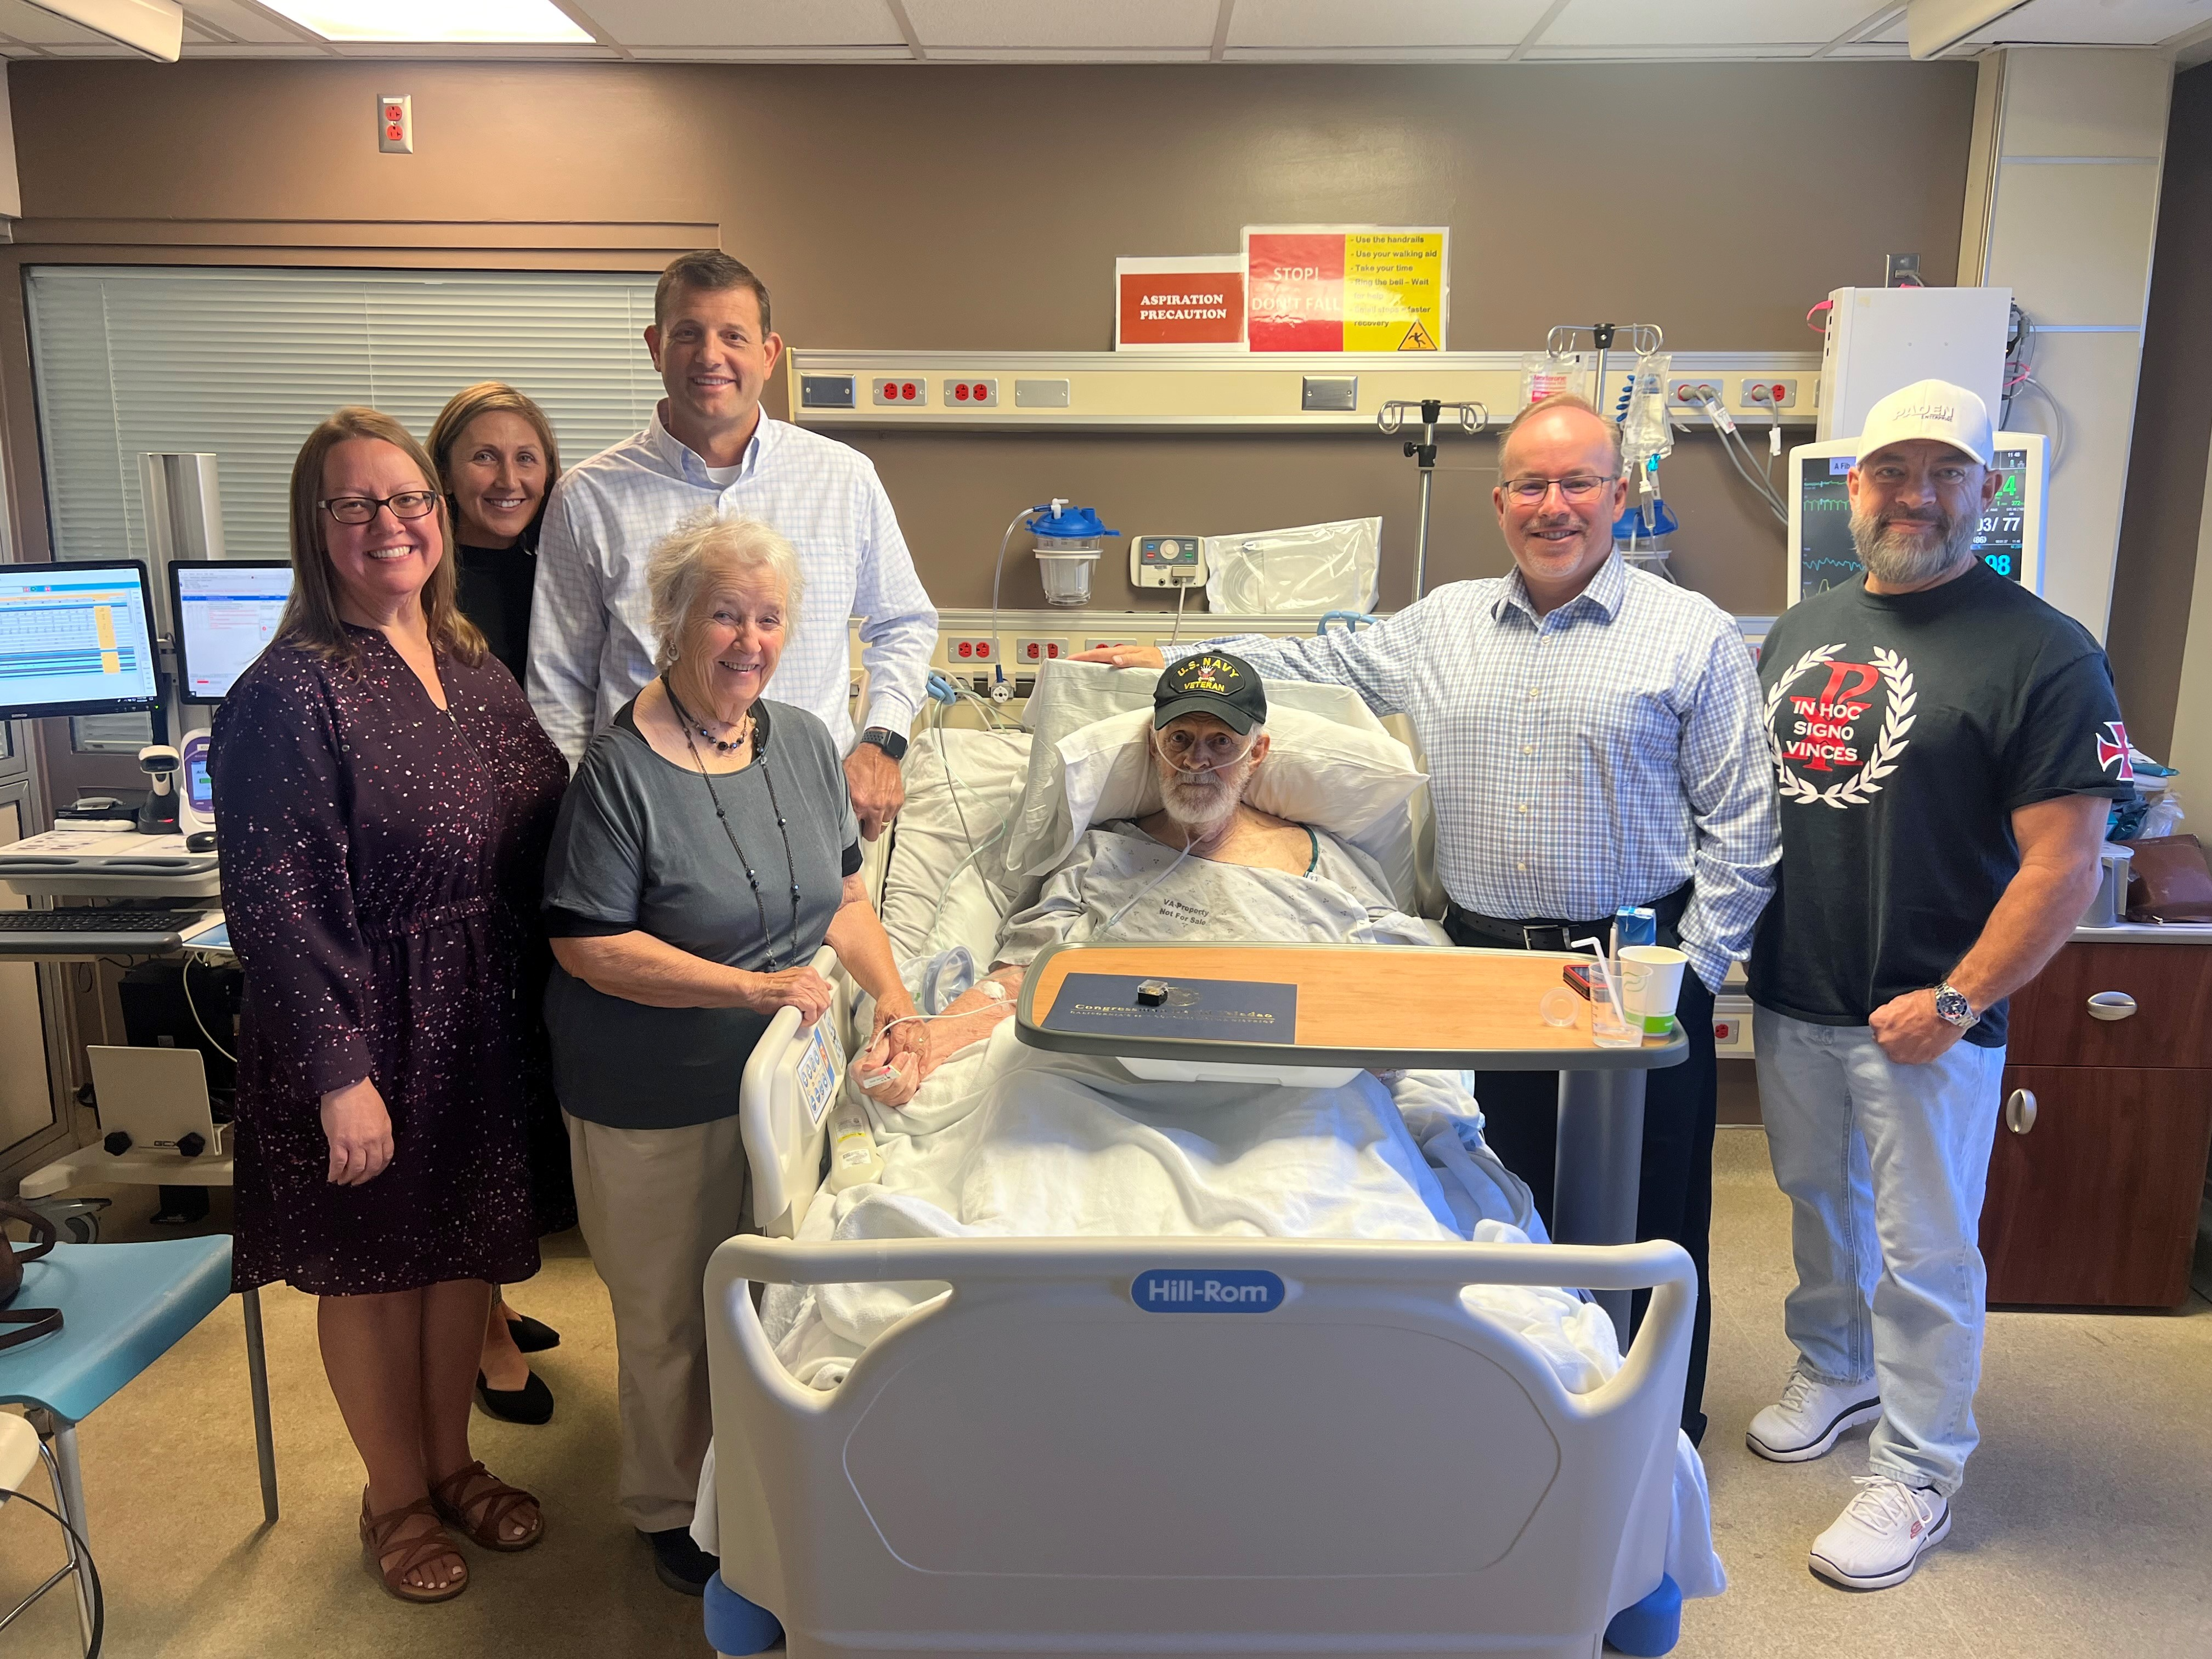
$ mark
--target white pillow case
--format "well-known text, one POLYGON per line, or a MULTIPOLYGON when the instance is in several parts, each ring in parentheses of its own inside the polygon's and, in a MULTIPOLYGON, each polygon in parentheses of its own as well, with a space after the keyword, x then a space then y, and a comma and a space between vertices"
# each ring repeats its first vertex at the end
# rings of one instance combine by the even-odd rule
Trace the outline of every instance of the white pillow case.
POLYGON ((963 868, 972 845, 983 846, 1018 810, 1028 770, 1032 737, 1027 732, 927 727, 915 733, 902 766, 907 798, 896 821, 895 848, 889 861, 879 909, 897 960, 903 963, 959 943, 983 961, 998 939, 1000 900, 987 882, 1003 845, 990 845, 963 868))

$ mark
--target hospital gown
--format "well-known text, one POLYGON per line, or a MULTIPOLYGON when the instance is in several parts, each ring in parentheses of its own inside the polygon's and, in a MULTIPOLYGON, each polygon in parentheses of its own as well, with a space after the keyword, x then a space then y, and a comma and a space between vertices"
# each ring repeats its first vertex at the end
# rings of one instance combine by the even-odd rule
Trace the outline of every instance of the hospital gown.
POLYGON ((1087 830, 1033 905, 1008 919, 995 960, 1025 965, 1049 944, 1089 942, 1140 943, 1198 939, 1251 943, 1335 942, 1430 945, 1438 942, 1422 922, 1395 909, 1380 870, 1366 855, 1323 831, 1315 831, 1316 861, 1306 874, 1188 857, 1125 820, 1087 830))

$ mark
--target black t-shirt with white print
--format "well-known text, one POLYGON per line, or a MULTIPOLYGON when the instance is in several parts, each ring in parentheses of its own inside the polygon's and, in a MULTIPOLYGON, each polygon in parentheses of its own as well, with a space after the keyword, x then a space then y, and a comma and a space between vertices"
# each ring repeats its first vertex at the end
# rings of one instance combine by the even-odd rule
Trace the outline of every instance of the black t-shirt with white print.
MULTIPOLYGON (((2124 795, 2133 775, 2105 653, 2078 623, 1978 562, 1962 576, 1919 593, 1869 595, 1861 578, 1805 600, 1780 617, 1761 647, 1760 679, 1780 793, 1783 853, 1777 891, 1760 921, 1748 969, 1752 997, 1759 1005, 1813 1024, 1858 1026, 1893 997, 1941 982, 1972 946, 2020 863, 2009 817, 2016 808, 2068 794, 2124 795)), ((2007 1007, 2000 1002, 1965 1037, 1990 1048, 2004 1044, 2007 1007)))

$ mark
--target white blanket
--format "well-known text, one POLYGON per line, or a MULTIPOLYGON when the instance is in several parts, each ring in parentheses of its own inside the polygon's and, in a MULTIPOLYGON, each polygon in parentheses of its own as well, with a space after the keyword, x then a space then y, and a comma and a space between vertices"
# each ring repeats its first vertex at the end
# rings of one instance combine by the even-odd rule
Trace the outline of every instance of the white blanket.
MULTIPOLYGON (((1480 1113, 1455 1075, 1408 1072, 1386 1085, 1368 1074, 1331 1091, 1208 1084, 1200 1103, 1189 1085, 1138 1083, 1113 1061, 1024 1048, 1009 1023, 945 1062, 902 1113, 872 1109, 884 1179, 817 1201, 799 1231, 802 1240, 970 1236, 1263 1237, 1525 1242, 1543 1237, 1526 1188, 1482 1144, 1480 1113)), ((825 1390, 842 1381, 857 1356, 898 1322, 947 1292, 936 1285, 863 1284, 766 1288, 761 1317, 780 1358, 800 1382, 825 1390)), ((1593 1390, 1620 1368, 1620 1349, 1600 1307, 1566 1290, 1480 1285, 1462 1292, 1468 1304, 1507 1323, 1548 1359, 1570 1392, 1593 1390)), ((1668 1568, 1687 1596, 1718 1594, 1726 1581, 1712 1547, 1703 1465, 1680 1439, 1668 1568)), ((716 1550, 711 1452, 693 1530, 702 1548, 716 1550)))

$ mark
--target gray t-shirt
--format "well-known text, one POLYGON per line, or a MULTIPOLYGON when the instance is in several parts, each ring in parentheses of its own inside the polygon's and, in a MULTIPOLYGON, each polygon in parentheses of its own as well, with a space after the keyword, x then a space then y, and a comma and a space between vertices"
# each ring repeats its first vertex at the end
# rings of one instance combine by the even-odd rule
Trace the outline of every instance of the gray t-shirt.
MULTIPOLYGON (((560 808, 547 866, 544 914, 553 938, 644 933, 704 959, 756 972, 804 965, 822 943, 842 897, 843 876, 860 867, 859 835, 839 757, 822 721, 805 710, 763 700, 754 706, 758 759, 748 769, 705 780, 655 753, 637 729, 631 703, 592 741, 560 808)), ((574 1117, 623 1128, 679 1127, 734 1115, 742 1069, 769 1017, 739 1008, 656 1008, 601 993, 555 965, 544 1002, 561 1106, 574 1117)))

